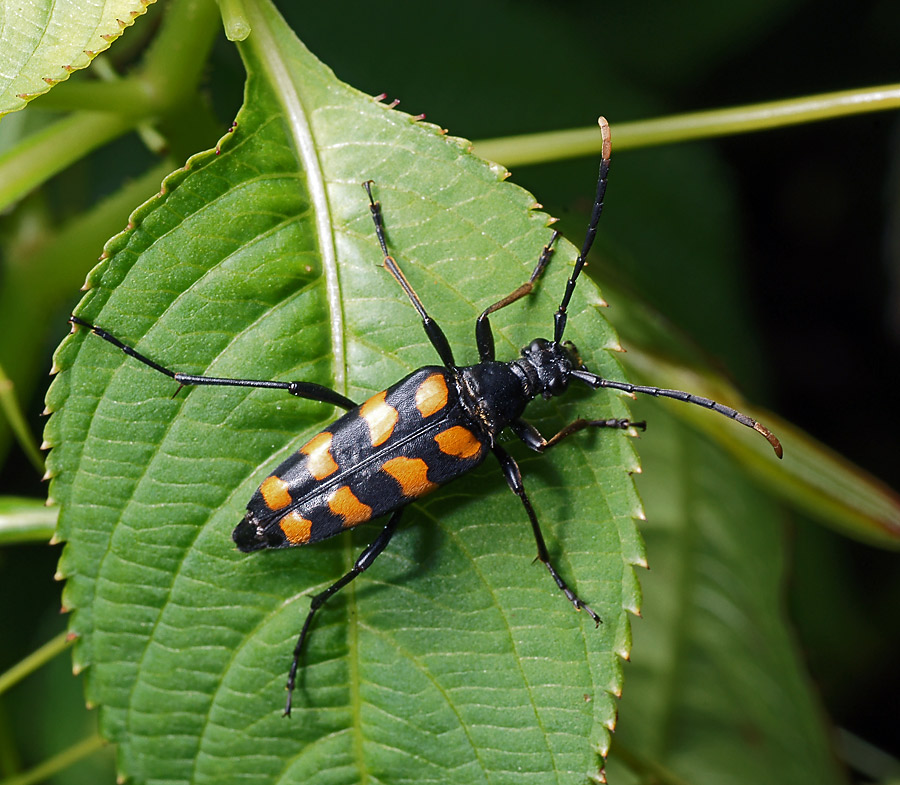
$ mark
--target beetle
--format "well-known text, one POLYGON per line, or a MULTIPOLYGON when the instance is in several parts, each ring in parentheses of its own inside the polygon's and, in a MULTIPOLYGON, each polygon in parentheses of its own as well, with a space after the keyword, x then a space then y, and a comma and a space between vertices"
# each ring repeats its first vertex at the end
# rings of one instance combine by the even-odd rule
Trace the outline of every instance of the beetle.
POLYGON ((777 438, 763 425, 734 409, 687 392, 633 384, 603 378, 585 368, 574 345, 564 340, 569 302, 592 245, 603 207, 610 161, 611 143, 608 123, 601 117, 602 153, 594 203, 587 232, 554 318, 553 340, 535 338, 512 361, 497 361, 489 315, 529 295, 550 259, 559 233, 555 231, 544 247, 528 281, 484 310, 476 320, 475 333, 479 363, 458 367, 448 341, 388 251, 381 205, 373 195, 373 181, 363 183, 385 267, 399 284, 422 320, 423 328, 442 364, 422 367, 360 404, 323 385, 300 381, 287 382, 210 377, 175 372, 137 352, 110 333, 72 314, 70 323, 85 327, 137 360, 182 385, 218 385, 282 389, 298 397, 333 404, 348 411, 310 439, 265 478, 248 503, 246 514, 233 531, 233 540, 242 552, 313 544, 381 516, 390 515, 380 534, 364 549, 350 571, 313 598, 295 646, 287 680, 286 717, 291 714, 292 696, 301 656, 315 613, 328 599, 369 568, 392 539, 405 506, 480 465, 491 452, 498 461, 509 486, 523 504, 537 545, 537 557, 569 602, 599 624, 601 619, 567 584, 551 562, 542 531, 515 460, 498 442, 499 432, 508 427, 530 449, 541 453, 585 428, 642 429, 647 425, 624 418, 600 420, 576 419, 548 440, 522 416, 529 403, 537 397, 549 399, 564 393, 573 380, 594 389, 605 388, 669 398, 711 409, 761 433, 781 459, 783 450, 777 438))

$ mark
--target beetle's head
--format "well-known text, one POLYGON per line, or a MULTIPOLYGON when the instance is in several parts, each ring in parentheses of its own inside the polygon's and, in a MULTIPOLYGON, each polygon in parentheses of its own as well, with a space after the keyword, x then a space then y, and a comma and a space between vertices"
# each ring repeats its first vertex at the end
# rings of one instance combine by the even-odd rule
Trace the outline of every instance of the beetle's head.
POLYGON ((537 377, 535 394, 548 398, 561 394, 567 389, 571 370, 584 367, 575 347, 571 342, 558 343, 539 338, 530 342, 521 352, 523 358, 533 370, 537 377))

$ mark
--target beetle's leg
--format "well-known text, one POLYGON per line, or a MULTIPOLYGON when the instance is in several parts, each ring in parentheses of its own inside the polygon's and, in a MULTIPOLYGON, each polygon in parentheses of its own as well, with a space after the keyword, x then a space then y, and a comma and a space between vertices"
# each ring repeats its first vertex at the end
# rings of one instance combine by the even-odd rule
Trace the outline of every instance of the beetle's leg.
POLYGON ((380 203, 374 199, 372 192, 373 181, 369 180, 362 184, 368 195, 375 230, 383 255, 383 264, 399 284, 404 291, 421 318, 426 335, 437 352, 445 366, 451 367, 455 366, 452 350, 446 337, 439 325, 427 313, 421 301, 417 295, 392 256, 388 252, 385 235, 384 223, 380 203))
POLYGON ((120 349, 127 355, 149 367, 173 379, 182 386, 199 385, 233 386, 259 388, 282 389, 298 397, 331 404, 347 410, 355 408, 357 404, 348 398, 325 386, 310 382, 297 381, 287 382, 241 379, 221 378, 179 373, 172 371, 141 354, 106 331, 87 322, 76 316, 71 316, 69 322, 88 328, 95 334, 120 349))
POLYGON ((550 561, 546 545, 535 512, 525 491, 519 467, 511 455, 498 445, 494 445, 492 449, 500 463, 510 488, 522 501, 531 523, 538 550, 537 559, 543 563, 560 589, 577 610, 585 610, 598 626, 601 622, 600 617, 572 591, 558 573, 550 561))
POLYGON ((544 247, 537 263, 528 281, 520 286, 512 292, 483 311, 476 321, 476 340, 481 362, 489 362, 495 360, 495 348, 493 335, 488 316, 528 295, 533 291, 535 282, 541 274, 549 261, 553 250, 553 245, 559 236, 559 232, 554 231, 548 243, 544 247))
POLYGON ((631 428, 646 430, 646 421, 634 422, 626 418, 614 418, 602 420, 587 420, 578 418, 562 429, 555 435, 548 440, 530 423, 521 419, 513 421, 510 426, 513 431, 526 446, 535 451, 541 453, 571 435, 588 427, 611 428, 625 430, 631 428))
POLYGON ((312 598, 309 611, 296 644, 286 686, 288 694, 285 707, 284 716, 291 716, 292 696, 304 642, 308 635, 312 619, 318 609, 333 595, 348 584, 356 577, 370 567, 377 557, 387 546, 396 530, 402 510, 402 508, 393 512, 387 523, 381 532, 371 544, 365 548, 349 572, 325 590, 312 598))

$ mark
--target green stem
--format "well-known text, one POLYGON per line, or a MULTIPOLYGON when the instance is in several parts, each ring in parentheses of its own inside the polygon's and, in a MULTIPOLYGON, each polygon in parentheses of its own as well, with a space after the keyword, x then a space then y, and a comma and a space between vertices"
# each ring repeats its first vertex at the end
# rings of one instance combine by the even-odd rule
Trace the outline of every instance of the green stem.
POLYGON ((95 734, 78 742, 30 770, 18 775, 0 781, 0 785, 30 785, 48 780, 54 775, 102 748, 104 743, 99 735, 95 734))
POLYGON ((59 512, 58 507, 49 507, 39 499, 13 496, 0 496, 0 545, 12 545, 37 542, 48 543, 53 535, 59 512))
MULTIPOLYGON (((136 117, 145 117, 151 115, 155 108, 144 82, 137 78, 131 77, 111 80, 81 79, 77 81, 69 80, 59 85, 31 104, 34 110, 68 111, 107 110, 114 111, 118 114, 136 117)), ((106 61, 99 59, 91 66, 100 72, 99 64, 106 61)))
MULTIPOLYGON (((613 144, 616 151, 762 130, 870 112, 900 108, 900 85, 892 84, 722 109, 677 115, 651 120, 613 124, 613 144)), ((599 154, 603 143, 597 127, 492 139, 476 143, 475 152, 481 157, 499 162, 506 166, 533 164, 599 154)))
POLYGON ((1 694, 20 681, 41 667, 47 662, 59 654, 71 645, 72 641, 68 637, 68 633, 64 631, 0 675, 0 694, 1 694))
POLYGON ((138 122, 133 118, 113 113, 93 112, 78 112, 57 122, 26 138, 0 156, 0 212, 28 192, 92 151, 130 130, 138 122))
POLYGON ((241 0, 218 0, 220 11, 228 40, 233 41, 241 41, 246 40, 251 31, 251 25, 242 4, 241 0))
POLYGON ((44 471, 44 461, 37 442, 29 428, 14 390, 14 384, 7 376, 1 364, 0 366, 0 410, 5 416, 13 433, 27 457, 41 475, 44 471))
POLYGON ((220 27, 218 8, 213 0, 178 0, 168 5, 162 26, 146 53, 141 68, 141 78, 154 96, 157 105, 162 113, 189 100, 199 100, 195 94, 207 62, 207 57, 220 27))

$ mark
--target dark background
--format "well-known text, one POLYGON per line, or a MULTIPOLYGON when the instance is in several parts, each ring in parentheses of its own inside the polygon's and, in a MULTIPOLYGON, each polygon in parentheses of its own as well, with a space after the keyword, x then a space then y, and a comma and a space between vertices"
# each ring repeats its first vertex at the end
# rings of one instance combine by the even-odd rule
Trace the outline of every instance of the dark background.
MULTIPOLYGON (((623 281, 693 337, 749 394, 897 489, 900 485, 900 462, 896 458, 900 379, 900 304, 896 229, 897 115, 881 113, 655 150, 615 153, 607 206, 592 273, 623 281), (671 255, 643 253, 646 238, 671 235, 671 255), (733 329, 717 329, 719 313, 728 313, 733 329)), ((590 126, 601 113, 618 122, 900 81, 900 3, 841 3, 836 0, 672 3, 488 1, 436 6, 393 2, 343 2, 337 21, 331 7, 303 5, 301 12, 280 4, 299 37, 345 81, 366 92, 401 99, 401 108, 471 139, 590 126)), ((814 681, 833 721, 894 754, 900 754, 897 721, 885 722, 900 703, 896 662, 900 576, 895 555, 855 543, 792 515, 793 564, 785 596, 814 681)), ((64 626, 58 617, 59 587, 51 581, 59 549, 20 545, 0 551, 0 629, 34 631, 0 646, 0 668, 7 667, 64 626)), ((514 169, 513 179, 536 194, 572 240, 580 236, 592 193, 596 161, 582 159, 514 169)), ((242 68, 232 46, 223 40, 208 71, 211 97, 225 129, 241 102, 242 68)), ((137 173, 151 158, 137 140, 128 138, 93 156, 97 197, 117 187, 123 157, 137 173)), ((0 492, 39 497, 47 492, 14 446, 3 469, 0 492)), ((48 329, 46 357, 65 332, 65 312, 52 316, 59 329, 48 329)), ((46 383, 26 405, 36 432, 46 383)))

